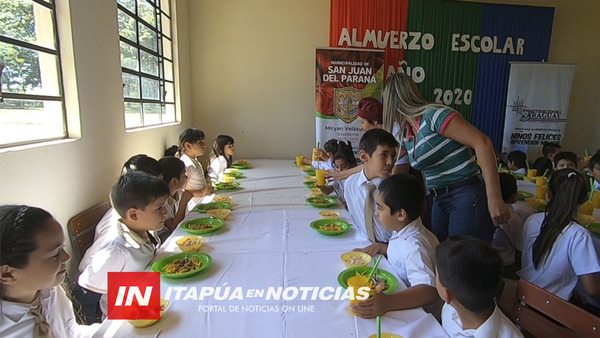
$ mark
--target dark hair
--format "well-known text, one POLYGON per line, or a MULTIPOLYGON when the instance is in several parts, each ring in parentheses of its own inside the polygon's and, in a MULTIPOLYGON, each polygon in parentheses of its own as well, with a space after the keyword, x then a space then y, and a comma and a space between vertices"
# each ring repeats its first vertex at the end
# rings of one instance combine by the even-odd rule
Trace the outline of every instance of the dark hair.
POLYGON ((339 142, 343 142, 336 139, 329 139, 323 146, 323 150, 327 153, 335 154, 338 150, 339 144, 339 142))
POLYGON ((549 142, 545 142, 547 143, 543 143, 542 152, 542 153, 544 157, 548 157, 549 154, 554 153, 559 149, 562 147, 557 143, 549 142))
POLYGON ((506 173, 499 173, 499 178, 502 197, 505 203, 509 203, 512 197, 517 193, 518 189, 516 180, 513 175, 506 173))
POLYGON ((527 157, 525 153, 521 151, 517 150, 508 153, 507 157, 507 161, 509 162, 513 162, 518 168, 527 168, 527 157))
POLYGON ((182 131, 179 135, 179 146, 178 153, 179 155, 183 154, 183 151, 185 147, 185 143, 194 143, 205 140, 205 135, 203 131, 199 129, 195 128, 187 128, 182 131))
POLYGON ((46 226, 46 222, 53 217, 51 214, 40 208, 23 205, 2 205, 0 208, 0 265, 7 265, 19 269, 26 267, 29 263, 29 257, 33 251, 37 249, 36 235, 40 230, 46 226))
POLYGON ((164 156, 176 156, 176 155, 178 151, 178 147, 177 145, 173 145, 166 149, 165 149, 163 157, 164 156))
POLYGON ((538 176, 542 176, 546 171, 546 169, 548 173, 552 173, 553 165, 552 160, 546 157, 540 157, 534 161, 533 167, 537 170, 537 174, 538 176))
POLYGON ((564 151, 559 153, 555 155, 554 160, 555 166, 557 166, 560 160, 567 160, 571 162, 576 166, 577 166, 578 162, 578 155, 573 152, 568 151, 564 151))
POLYGON ((343 141, 339 141, 337 151, 332 158, 334 163, 336 159, 342 159, 346 161, 351 167, 355 167, 357 165, 357 161, 354 155, 353 149, 350 141, 345 142, 343 141))
POLYGON ((113 207, 122 218, 126 218, 126 213, 130 208, 134 208, 144 210, 147 206, 158 198, 168 196, 170 192, 168 185, 162 180, 157 177, 148 174, 144 172, 134 172, 120 177, 118 181, 112 188, 110 196, 111 203, 113 207))
POLYGON ((365 132, 361 138, 359 142, 359 150, 364 150, 370 157, 379 145, 384 146, 397 147, 398 143, 392 134, 383 129, 372 129, 365 132))
POLYGON ((179 179, 181 175, 186 169, 184 162, 178 158, 171 156, 167 156, 162 158, 158 161, 162 168, 163 180, 168 184, 174 178, 179 179))
POLYGON ((121 174, 122 175, 138 171, 142 171, 154 176, 158 176, 162 174, 162 168, 157 160, 144 154, 139 154, 133 156, 124 163, 121 174))
POLYGON ((232 156, 226 155, 224 151, 225 146, 230 145, 228 144, 234 145, 234 140, 231 136, 227 135, 218 135, 215 140, 213 144, 211 153, 209 157, 209 161, 208 165, 210 166, 210 161, 215 158, 222 156, 226 159, 227 167, 230 167, 232 164, 232 156))
POLYGON ((594 166, 597 164, 600 165, 600 151, 597 151, 590 159, 589 164, 589 168, 590 170, 594 170, 594 166))
POLYGON ((549 184, 549 189, 551 193, 550 199, 547 205, 545 217, 540 227, 540 232, 533 244, 532 251, 533 264, 536 269, 547 256, 552 249, 554 243, 566 226, 573 222, 579 211, 579 207, 587 200, 590 189, 588 182, 584 175, 573 169, 567 168, 558 170, 550 177, 549 184))
POLYGON ((397 174, 385 178, 380 184, 378 188, 380 194, 384 202, 390 209, 390 214, 393 214, 399 210, 404 209, 408 216, 408 221, 411 222, 419 217, 424 203, 424 189, 420 182, 413 176, 409 174, 397 174))
POLYGON ((438 277, 443 286, 450 290, 458 302, 468 310, 476 313, 480 313, 495 307, 494 299, 500 290, 502 278, 502 260, 497 251, 487 243, 479 239, 467 236, 451 236, 436 247, 436 260, 438 277))

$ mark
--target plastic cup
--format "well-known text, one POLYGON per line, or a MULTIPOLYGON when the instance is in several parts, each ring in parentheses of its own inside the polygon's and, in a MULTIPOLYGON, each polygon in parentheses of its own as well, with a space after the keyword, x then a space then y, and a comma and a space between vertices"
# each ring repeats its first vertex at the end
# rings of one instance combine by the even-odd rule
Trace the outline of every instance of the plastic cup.
POLYGON ((299 167, 303 165, 304 156, 300 155, 298 156, 296 156, 296 165, 299 167))
POLYGON ((600 191, 598 191, 594 193, 593 197, 593 201, 592 203, 594 208, 600 208, 600 191))
POLYGON ((315 170, 315 174, 317 182, 317 186, 325 186, 326 184, 326 178, 325 176, 327 171, 323 169, 317 169, 319 170, 315 170))
MULTIPOLYGON (((355 275, 357 276, 350 277, 347 281, 348 287, 352 287, 353 297, 349 300, 350 304, 361 301, 361 300, 357 299, 357 297, 361 296, 359 293, 359 288, 366 286, 368 286, 368 283, 367 276, 361 275, 355 275)), ((352 312, 351 308, 350 307, 350 312, 354 315, 356 314, 352 312)))
POLYGON ((546 200, 547 198, 547 188, 544 184, 543 186, 536 186, 536 198, 546 200))
MULTIPOLYGON (((385 332, 381 332, 381 338, 402 338, 402 336, 393 333, 385 332)), ((373 334, 374 335, 371 335, 367 338, 377 338, 377 334, 373 334)))
POLYGON ((536 186, 540 187, 543 186, 545 187, 547 183, 547 178, 542 176, 538 176, 537 178, 536 176, 536 186))
POLYGON ((318 161, 319 159, 319 148, 313 148, 312 155, 312 161, 318 161))
POLYGON ((528 169, 527 172, 527 177, 536 177, 537 173, 537 170, 535 169, 528 169))
POLYGON ((593 213, 593 208, 594 210, 593 204, 588 201, 587 201, 581 205, 581 213, 587 215, 592 215, 593 213))

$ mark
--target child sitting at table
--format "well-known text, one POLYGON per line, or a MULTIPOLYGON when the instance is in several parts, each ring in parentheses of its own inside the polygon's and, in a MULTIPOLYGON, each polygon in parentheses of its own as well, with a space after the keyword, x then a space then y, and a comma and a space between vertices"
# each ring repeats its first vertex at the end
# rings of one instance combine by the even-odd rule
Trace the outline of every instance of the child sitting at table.
POLYGON ((308 158, 303 161, 304 164, 309 164, 313 167, 325 170, 330 170, 334 169, 333 160, 333 156, 338 150, 338 146, 339 142, 343 142, 336 139, 330 139, 323 145, 323 149, 318 149, 319 153, 318 159, 315 161, 310 161, 308 158))
MULTIPOLYGON (((338 149, 336 153, 332 156, 333 163, 335 170, 340 171, 344 171, 353 168, 357 165, 357 162, 353 152, 351 143, 349 140, 348 142, 340 141, 338 145, 338 149)), ((319 187, 323 194, 328 195, 335 191, 341 202, 346 206, 346 202, 344 198, 344 188, 345 180, 335 181, 329 183, 331 184, 321 187, 319 187)))
POLYGON ((135 172, 121 176, 116 184, 112 188, 110 196, 111 203, 121 218, 113 226, 117 228, 118 233, 113 240, 104 247, 93 254, 84 256, 79 266, 81 273, 78 280, 79 285, 85 289, 102 295, 99 304, 105 317, 107 313, 107 272, 130 272, 143 271, 154 258, 156 247, 160 245, 160 240, 155 233, 163 227, 166 213, 165 203, 170 192, 168 186, 163 180, 143 172, 135 172))
POLYGON ((538 213, 531 216, 525 221, 523 239, 522 269, 518 272, 520 277, 552 293, 565 300, 570 300, 577 283, 581 280, 584 290, 595 300, 600 302, 600 262, 590 232, 574 220, 579 216, 581 204, 587 201, 590 190, 589 182, 584 175, 573 169, 562 169, 555 172, 549 180, 549 201, 545 213, 538 213))
POLYGON ((209 158, 208 175, 215 181, 224 173, 225 169, 231 167, 232 163, 232 157, 234 153, 234 140, 231 136, 227 135, 218 135, 213 144, 211 152, 209 158))
POLYGON ((525 153, 518 150, 510 152, 507 156, 508 168, 514 173, 518 174, 527 175, 527 157, 525 153))
POLYGON ((600 192, 600 151, 598 151, 590 158, 589 165, 589 172, 588 174, 594 178, 594 189, 596 192, 600 192))
POLYGON ((552 173, 554 164, 553 163, 549 158, 543 157, 538 157, 540 158, 536 159, 533 165, 533 169, 536 169, 537 175, 538 176, 543 176, 545 173, 547 178, 551 173, 552 173))
POLYGON ((524 337, 519 330, 502 312, 495 303, 495 298, 500 292, 502 281, 501 271, 502 261, 497 252, 488 244, 481 240, 466 236, 452 236, 436 247, 437 272, 436 283, 438 293, 445 303, 442 309, 442 326, 450 337, 524 337))
POLYGON ((374 196, 376 188, 382 180, 390 175, 396 158, 398 143, 392 134, 382 129, 373 129, 364 133, 359 142, 359 158, 363 163, 363 169, 359 172, 352 175, 347 179, 344 185, 344 198, 347 203, 349 212, 353 223, 361 233, 373 243, 387 243, 391 235, 381 224, 375 215, 374 202, 374 196))
POLYGON ((160 230, 158 234, 161 240, 164 241, 184 218, 187 210, 187 205, 193 194, 186 190, 184 190, 187 180, 185 164, 178 158, 171 156, 160 158, 159 162, 162 168, 163 175, 163 179, 168 185, 170 190, 170 194, 166 201, 165 208, 167 212, 164 223, 164 227, 160 230))
POLYGON ((211 195, 214 191, 209 179, 207 183, 203 167, 196 158, 203 155, 206 148, 204 132, 196 128, 187 128, 180 133, 179 138, 179 158, 183 161, 186 166, 186 172, 188 179, 186 186, 186 190, 190 191, 194 195, 193 202, 196 204, 200 202, 204 196, 211 195))
POLYGON ((365 318, 372 318, 390 311, 414 308, 425 306, 431 312, 439 314, 440 302, 435 287, 435 249, 439 242, 434 234, 424 227, 419 216, 424 202, 424 191, 417 179, 408 174, 397 174, 384 179, 379 185, 376 199, 377 209, 376 214, 384 228, 392 233, 389 243, 377 243, 363 249, 371 254, 385 254, 390 264, 407 288, 401 292, 390 294, 378 294, 373 297, 363 301, 354 303, 351 309, 359 316, 365 318))
POLYGON ((65 277, 70 256, 65 250, 65 238, 62 226, 46 211, 40 208, 23 205, 2 205, 0 209, 0 266, 2 273, 0 293, 1 305, 0 337, 69 337, 92 336, 99 327, 98 323, 92 326, 77 325, 72 304, 61 284, 65 277))
POLYGON ((578 155, 573 152, 568 151, 564 151, 557 154, 556 154, 554 158, 554 162, 556 170, 564 169, 566 168, 577 169, 578 159, 578 155))
POLYGON ((522 247, 523 221, 520 216, 516 214, 512 205, 516 203, 518 199, 518 189, 516 180, 513 175, 506 173, 499 173, 500 186, 503 200, 505 202, 510 213, 510 218, 506 224, 502 224, 496 230, 492 242, 492 247, 497 250, 501 257, 503 262, 503 276, 512 279, 518 279, 516 271, 520 269, 520 259, 522 247))
POLYGON ((542 152, 543 157, 545 157, 552 161, 554 161, 554 159, 555 155, 559 152, 561 148, 560 144, 552 142, 545 142, 547 143, 543 143, 542 152))

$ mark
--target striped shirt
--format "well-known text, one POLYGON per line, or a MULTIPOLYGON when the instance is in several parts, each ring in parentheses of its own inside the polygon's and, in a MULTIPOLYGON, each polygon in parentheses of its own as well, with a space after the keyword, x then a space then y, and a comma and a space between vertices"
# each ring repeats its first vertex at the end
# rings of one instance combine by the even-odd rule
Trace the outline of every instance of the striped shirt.
POLYGON ((406 128, 402 145, 407 150, 410 163, 412 167, 424 173, 426 184, 429 189, 443 187, 467 179, 479 172, 474 153, 471 148, 442 135, 447 125, 458 113, 450 109, 441 107, 431 107, 426 109, 425 113, 416 120, 416 134, 412 127, 406 128))

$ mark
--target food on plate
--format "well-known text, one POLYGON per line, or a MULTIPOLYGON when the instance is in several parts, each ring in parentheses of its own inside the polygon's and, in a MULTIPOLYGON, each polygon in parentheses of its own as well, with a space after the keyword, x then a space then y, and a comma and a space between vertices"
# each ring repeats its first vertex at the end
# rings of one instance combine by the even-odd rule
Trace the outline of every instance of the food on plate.
POLYGON ((186 257, 182 259, 176 259, 171 262, 163 267, 163 272, 170 274, 178 274, 187 272, 199 269, 202 264, 198 257, 193 256, 191 257, 186 257))
POLYGON ((335 219, 339 218, 339 212, 333 211, 321 211, 319 214, 325 219, 335 219))
POLYGON ((232 197, 224 195, 217 195, 219 196, 215 196, 214 201, 217 202, 231 203, 232 201, 232 197))
POLYGON ((351 251, 345 253, 341 255, 341 258, 347 268, 362 267, 366 266, 372 261, 372 257, 368 254, 363 252, 357 251, 351 251))
POLYGON ((320 229, 324 231, 339 231, 343 230, 343 227, 341 225, 332 223, 331 224, 327 224, 319 226, 320 229))
POLYGON ((209 229, 213 228, 213 225, 211 224, 189 224, 188 227, 188 229, 193 230, 198 230, 209 229))
POLYGON ((205 238, 200 236, 187 236, 178 240, 176 243, 180 249, 184 252, 192 252, 199 251, 205 240, 205 238))

